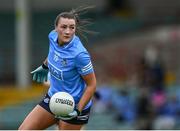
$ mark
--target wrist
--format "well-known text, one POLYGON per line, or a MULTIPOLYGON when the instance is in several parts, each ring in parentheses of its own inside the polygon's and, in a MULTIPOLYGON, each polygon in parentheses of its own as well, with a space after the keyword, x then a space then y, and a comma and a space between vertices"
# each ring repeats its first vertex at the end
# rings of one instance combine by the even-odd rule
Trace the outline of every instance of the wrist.
POLYGON ((77 109, 74 110, 77 112, 78 116, 82 113, 77 109))
POLYGON ((43 63, 42 66, 43 69, 49 69, 48 66, 43 63))

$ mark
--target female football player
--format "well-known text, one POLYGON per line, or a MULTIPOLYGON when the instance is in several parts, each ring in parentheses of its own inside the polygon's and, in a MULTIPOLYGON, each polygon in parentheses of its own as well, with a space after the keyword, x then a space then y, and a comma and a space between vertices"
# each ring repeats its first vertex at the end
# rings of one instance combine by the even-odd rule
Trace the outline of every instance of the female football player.
POLYGON ((39 82, 43 82, 47 80, 47 75, 49 71, 49 77, 50 85, 49 89, 47 93, 43 99, 28 115, 20 126, 18 130, 40 130, 45 129, 51 126, 56 123, 59 129, 64 130, 80 130, 83 126, 83 125, 88 123, 89 115, 92 104, 92 96, 94 95, 96 88, 96 79, 90 55, 86 49, 77 35, 83 33, 84 25, 88 24, 88 21, 79 18, 80 13, 85 11, 90 8, 88 7, 85 8, 72 10, 69 12, 65 12, 61 13, 56 17, 55 22, 55 29, 50 32, 48 36, 49 40, 49 52, 47 58, 42 65, 32 72, 33 80, 39 82), (49 106, 49 100, 54 93, 62 91, 67 92, 73 96, 76 105, 74 111, 65 117, 61 116, 56 116, 50 111, 49 106))

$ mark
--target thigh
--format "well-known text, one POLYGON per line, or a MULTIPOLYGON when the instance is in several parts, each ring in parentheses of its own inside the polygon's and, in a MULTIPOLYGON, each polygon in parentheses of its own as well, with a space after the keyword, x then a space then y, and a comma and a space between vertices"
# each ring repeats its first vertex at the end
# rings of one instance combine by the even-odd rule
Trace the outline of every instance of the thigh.
POLYGON ((54 118, 53 114, 50 113, 45 109, 39 105, 37 105, 29 114, 25 119, 21 125, 20 124, 19 130, 40 130, 45 129, 52 125, 56 123, 58 121, 54 118))

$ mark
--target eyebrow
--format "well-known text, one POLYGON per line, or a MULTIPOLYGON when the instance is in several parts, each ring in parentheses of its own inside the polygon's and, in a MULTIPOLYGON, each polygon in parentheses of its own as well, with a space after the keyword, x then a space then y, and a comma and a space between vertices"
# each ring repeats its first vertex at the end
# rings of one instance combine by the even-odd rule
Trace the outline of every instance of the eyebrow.
MULTIPOLYGON (((71 24, 73 25, 68 25, 71 26, 75 26, 75 24, 71 24)), ((64 27, 64 25, 67 26, 67 24, 62 24, 64 27)))

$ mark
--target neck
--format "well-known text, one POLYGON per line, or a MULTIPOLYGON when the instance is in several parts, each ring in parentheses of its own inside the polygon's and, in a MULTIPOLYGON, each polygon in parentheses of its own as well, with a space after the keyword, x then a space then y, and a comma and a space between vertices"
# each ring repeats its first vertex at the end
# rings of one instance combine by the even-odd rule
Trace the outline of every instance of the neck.
POLYGON ((59 46, 63 46, 65 43, 58 39, 57 42, 59 45, 59 46))

